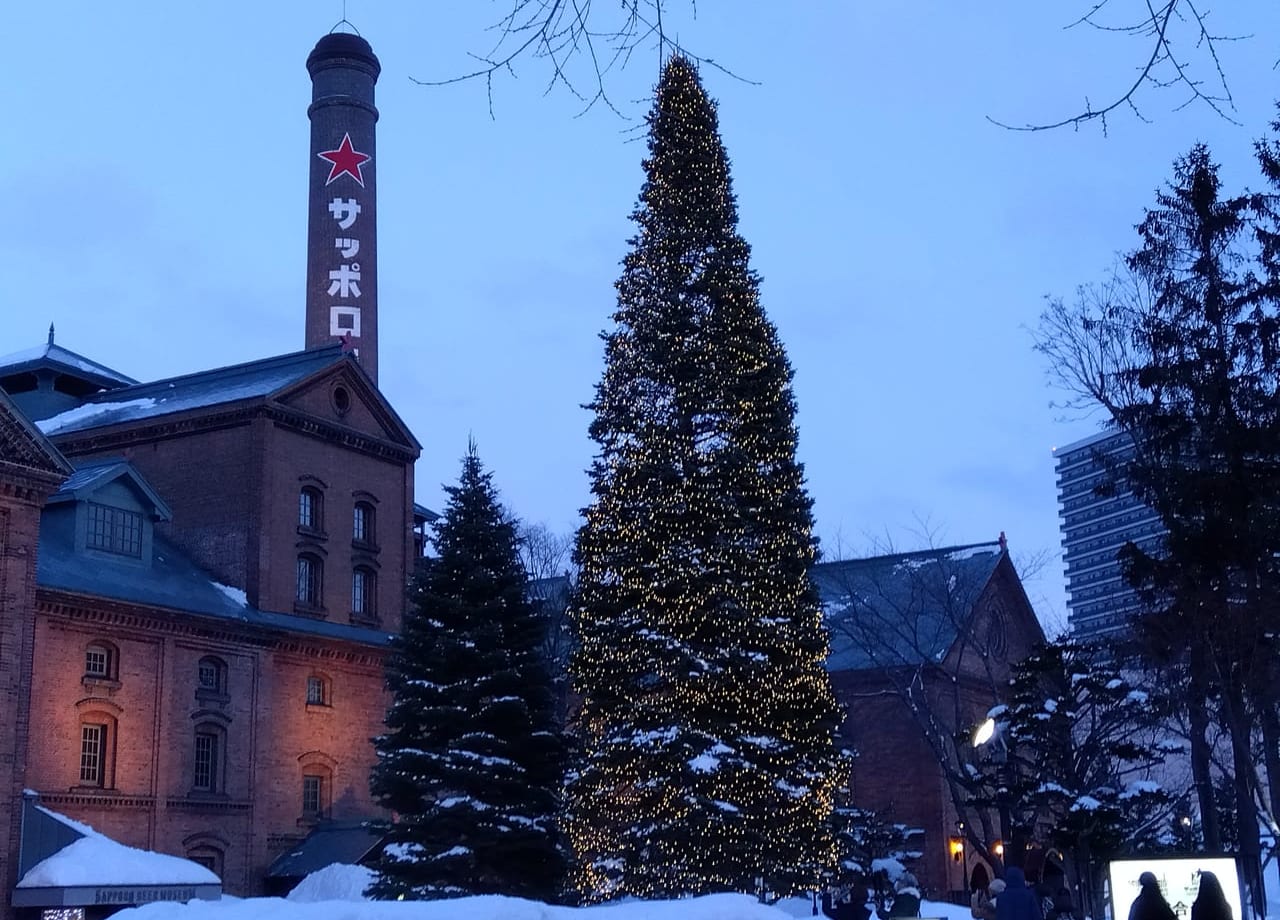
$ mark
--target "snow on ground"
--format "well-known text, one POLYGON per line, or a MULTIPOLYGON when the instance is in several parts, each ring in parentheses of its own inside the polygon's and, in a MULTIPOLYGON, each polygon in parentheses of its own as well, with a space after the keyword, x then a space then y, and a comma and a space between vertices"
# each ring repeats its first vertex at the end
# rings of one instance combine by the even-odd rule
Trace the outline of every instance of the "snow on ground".
MULTIPOLYGON (((559 907, 513 898, 486 896, 426 902, 374 902, 363 899, 363 892, 374 876, 370 870, 358 866, 333 865, 308 876, 284 899, 270 898, 194 901, 187 904, 155 903, 119 913, 112 920, 788 920, 813 916, 814 901, 807 897, 788 898, 772 906, 761 905, 751 895, 721 894, 674 901, 631 901, 612 905, 582 908, 559 907)), ((969 908, 925 900, 921 908, 921 917, 945 920, 969 920, 969 908)))
POLYGON ((759 904, 754 897, 741 894, 720 894, 676 901, 634 901, 615 905, 581 908, 557 907, 537 902, 497 896, 483 896, 424 902, 381 902, 340 900, 297 901, 274 898, 260 898, 225 901, 194 901, 184 904, 155 903, 113 914, 113 920, 789 920, 789 915, 776 908, 759 904))

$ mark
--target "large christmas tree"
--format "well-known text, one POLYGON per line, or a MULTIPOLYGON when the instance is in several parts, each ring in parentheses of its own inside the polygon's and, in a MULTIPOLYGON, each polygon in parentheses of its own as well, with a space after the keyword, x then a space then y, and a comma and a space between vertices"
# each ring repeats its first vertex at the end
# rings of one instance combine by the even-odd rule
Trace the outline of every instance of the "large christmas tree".
POLYGON ((563 774, 563 741, 556 722, 552 680, 542 652, 544 619, 526 597, 526 576, 519 559, 516 527, 504 514, 490 479, 472 448, 465 459, 459 485, 447 488, 449 505, 435 528, 436 558, 430 559, 413 586, 411 607, 389 658, 386 682, 393 695, 385 734, 375 739, 378 758, 370 783, 376 801, 396 815, 372 893, 379 898, 434 898, 493 893, 554 901, 563 884, 564 859, 557 832, 557 814, 563 774))
POLYGON ((833 741, 839 713, 823 663, 828 644, 809 570, 815 557, 811 510, 797 457, 792 372, 774 327, 763 313, 747 244, 737 232, 737 211, 715 111, 691 62, 676 56, 665 66, 651 113, 646 178, 633 218, 638 227, 619 282, 615 327, 606 337, 606 370, 597 389, 590 432, 599 449, 590 473, 593 498, 576 543, 581 582, 572 613, 579 644, 572 662, 585 755, 569 786, 568 824, 577 859, 575 882, 589 900, 628 895, 651 897, 765 886, 782 894, 812 881, 836 860, 827 822, 844 765, 833 741))

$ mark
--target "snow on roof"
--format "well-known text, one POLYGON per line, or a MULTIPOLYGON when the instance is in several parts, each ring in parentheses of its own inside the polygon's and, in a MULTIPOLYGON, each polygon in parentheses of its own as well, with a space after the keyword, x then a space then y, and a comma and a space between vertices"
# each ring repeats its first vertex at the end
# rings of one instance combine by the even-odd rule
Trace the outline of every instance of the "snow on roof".
POLYGON ((187 859, 126 846, 105 836, 88 826, 37 805, 45 814, 84 835, 31 868, 18 883, 17 888, 47 888, 51 887, 183 885, 220 884, 220 880, 213 872, 187 859))
POLYGON ((37 427, 46 435, 53 434, 64 428, 69 427, 89 418, 112 411, 128 409, 144 409, 154 407, 157 402, 154 398, 147 397, 139 399, 117 402, 88 403, 65 411, 57 415, 36 422, 37 427))
POLYGON ((212 581, 213 586, 223 594, 234 602, 244 607, 248 607, 248 601, 246 592, 242 589, 220 583, 216 581, 212 581))

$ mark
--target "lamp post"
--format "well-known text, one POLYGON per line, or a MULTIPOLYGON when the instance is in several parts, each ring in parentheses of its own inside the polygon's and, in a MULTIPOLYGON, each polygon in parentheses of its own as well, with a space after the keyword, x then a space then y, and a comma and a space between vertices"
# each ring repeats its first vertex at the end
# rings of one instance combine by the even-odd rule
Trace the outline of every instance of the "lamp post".
MULTIPOLYGON (((975 749, 987 748, 992 761, 997 765, 998 787, 996 791, 996 801, 1000 824, 1001 841, 1015 841, 1014 854, 1018 852, 1012 821, 1010 805, 1010 768, 1008 747, 1003 735, 1002 725, 990 714, 975 730, 972 740, 975 749)), ((1008 847, 1002 843, 998 855, 1003 863, 1008 847)), ((993 847, 993 853, 997 850, 993 847)))

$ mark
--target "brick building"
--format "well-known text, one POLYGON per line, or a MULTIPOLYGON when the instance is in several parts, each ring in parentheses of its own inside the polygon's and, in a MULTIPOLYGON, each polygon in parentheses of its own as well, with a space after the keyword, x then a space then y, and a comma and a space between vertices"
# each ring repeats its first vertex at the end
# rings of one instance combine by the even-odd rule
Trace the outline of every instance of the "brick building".
POLYGON ((134 847, 186 856, 215 870, 230 894, 266 892, 273 862, 292 855, 291 873, 307 840, 344 828, 360 836, 359 821, 376 815, 367 782, 386 706, 382 667, 389 637, 400 628, 407 582, 429 513, 413 502, 413 467, 421 447, 377 388, 377 306, 373 87, 380 68, 366 41, 337 32, 322 38, 306 62, 313 81, 311 188, 304 351, 142 383, 54 342, 0 358, 0 685, 12 716, 0 730, 0 871, 9 892, 17 884, 23 789, 38 793, 41 804, 134 847))
POLYGON ((1000 541, 818 564, 813 574, 822 596, 832 644, 827 666, 847 717, 840 733, 844 744, 855 751, 850 788, 853 804, 920 832, 909 841, 921 854, 913 868, 927 897, 943 897, 963 891, 975 859, 966 843, 955 853, 951 842, 964 839, 945 770, 939 765, 939 756, 955 756, 956 746, 968 743, 955 734, 980 721, 1000 699, 1012 664, 1045 637, 1009 556, 1002 536, 1000 541))

